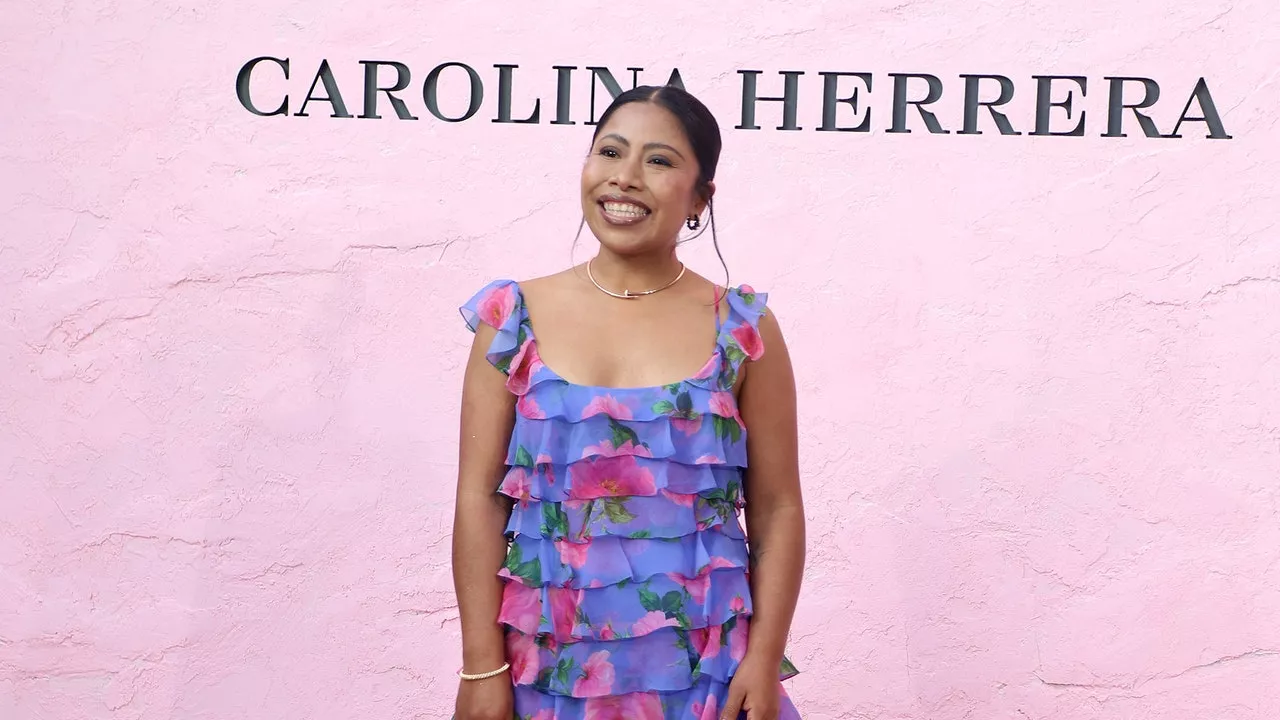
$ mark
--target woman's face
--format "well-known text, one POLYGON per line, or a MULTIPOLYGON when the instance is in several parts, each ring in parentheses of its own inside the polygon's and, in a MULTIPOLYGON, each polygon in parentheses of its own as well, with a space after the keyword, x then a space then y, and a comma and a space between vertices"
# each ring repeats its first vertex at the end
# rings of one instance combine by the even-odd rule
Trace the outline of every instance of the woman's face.
POLYGON ((677 119, 667 110, 651 102, 633 102, 618 108, 599 131, 583 168, 581 181, 583 213, 592 232, 605 247, 621 255, 634 255, 672 247, 687 218, 701 213, 706 201, 696 192, 699 166, 690 143, 677 119))

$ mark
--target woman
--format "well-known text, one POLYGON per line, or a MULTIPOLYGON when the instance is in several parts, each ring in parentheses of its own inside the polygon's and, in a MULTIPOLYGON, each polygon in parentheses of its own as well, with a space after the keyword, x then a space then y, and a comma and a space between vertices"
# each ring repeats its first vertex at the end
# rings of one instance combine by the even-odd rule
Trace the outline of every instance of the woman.
POLYGON ((453 546, 454 576, 462 623, 463 666, 456 708, 457 720, 546 720, 798 718, 779 681, 797 672, 782 654, 803 574, 804 522, 798 471, 794 379, 777 319, 765 308, 766 296, 745 286, 727 290, 687 270, 675 255, 679 238, 709 223, 714 239, 713 180, 721 146, 719 127, 703 104, 678 87, 639 87, 618 96, 599 121, 580 181, 584 221, 599 242, 598 254, 583 266, 529 282, 494 281, 461 308, 475 339, 464 379, 459 476, 453 546), (750 551, 738 515, 744 507, 750 551))

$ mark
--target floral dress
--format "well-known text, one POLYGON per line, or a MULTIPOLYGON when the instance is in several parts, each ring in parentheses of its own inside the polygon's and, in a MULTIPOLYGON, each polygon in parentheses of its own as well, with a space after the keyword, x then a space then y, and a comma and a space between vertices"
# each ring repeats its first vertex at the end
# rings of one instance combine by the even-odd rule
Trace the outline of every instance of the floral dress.
MULTIPOLYGON (((764 350, 757 326, 767 298, 745 286, 727 292, 728 318, 717 317, 718 338, 714 354, 694 377, 664 386, 641 388, 590 387, 567 382, 542 362, 519 284, 500 279, 483 288, 460 311, 472 332, 483 322, 498 330, 486 358, 506 376, 506 387, 517 397, 516 416, 506 461, 508 469, 498 490, 515 501, 507 530, 509 552, 500 574, 505 580, 499 620, 505 627, 517 717, 523 720, 713 720, 729 694, 728 684, 746 652, 752 606, 745 535, 740 523, 747 434, 732 390, 743 362, 759 358, 764 350)), ((800 717, 783 692, 782 719, 800 717)), ((780 681, 798 672, 786 659, 778 672, 780 681)))

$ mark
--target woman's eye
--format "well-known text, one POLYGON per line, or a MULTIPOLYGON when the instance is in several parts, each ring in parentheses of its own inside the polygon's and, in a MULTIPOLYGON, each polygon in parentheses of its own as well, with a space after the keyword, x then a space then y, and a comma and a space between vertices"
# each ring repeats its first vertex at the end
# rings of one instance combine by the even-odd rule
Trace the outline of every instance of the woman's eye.
POLYGON ((613 158, 618 157, 618 153, 614 148, 610 147, 606 147, 600 150, 599 154, 606 157, 613 158))
POLYGON ((670 167, 672 164, 667 158, 660 156, 656 156, 650 159, 651 164, 652 163, 670 167))

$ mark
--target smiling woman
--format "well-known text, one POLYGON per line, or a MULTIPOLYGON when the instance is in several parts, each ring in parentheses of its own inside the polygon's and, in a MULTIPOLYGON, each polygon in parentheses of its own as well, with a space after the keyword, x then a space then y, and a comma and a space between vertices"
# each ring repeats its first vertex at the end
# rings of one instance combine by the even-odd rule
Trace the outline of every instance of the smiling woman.
POLYGON ((456 706, 458 720, 545 720, 799 718, 780 681, 798 672, 783 655, 804 563, 804 521, 798 470, 794 379, 778 321, 766 308, 767 296, 746 286, 723 287, 687 270, 675 253, 680 242, 715 226, 713 199, 721 142, 718 124, 703 104, 678 87, 642 87, 620 94, 601 118, 583 165, 580 186, 583 221, 600 246, 586 264, 541 279, 492 281, 461 308, 476 337, 464 381, 453 570, 462 621, 464 666, 456 706))

